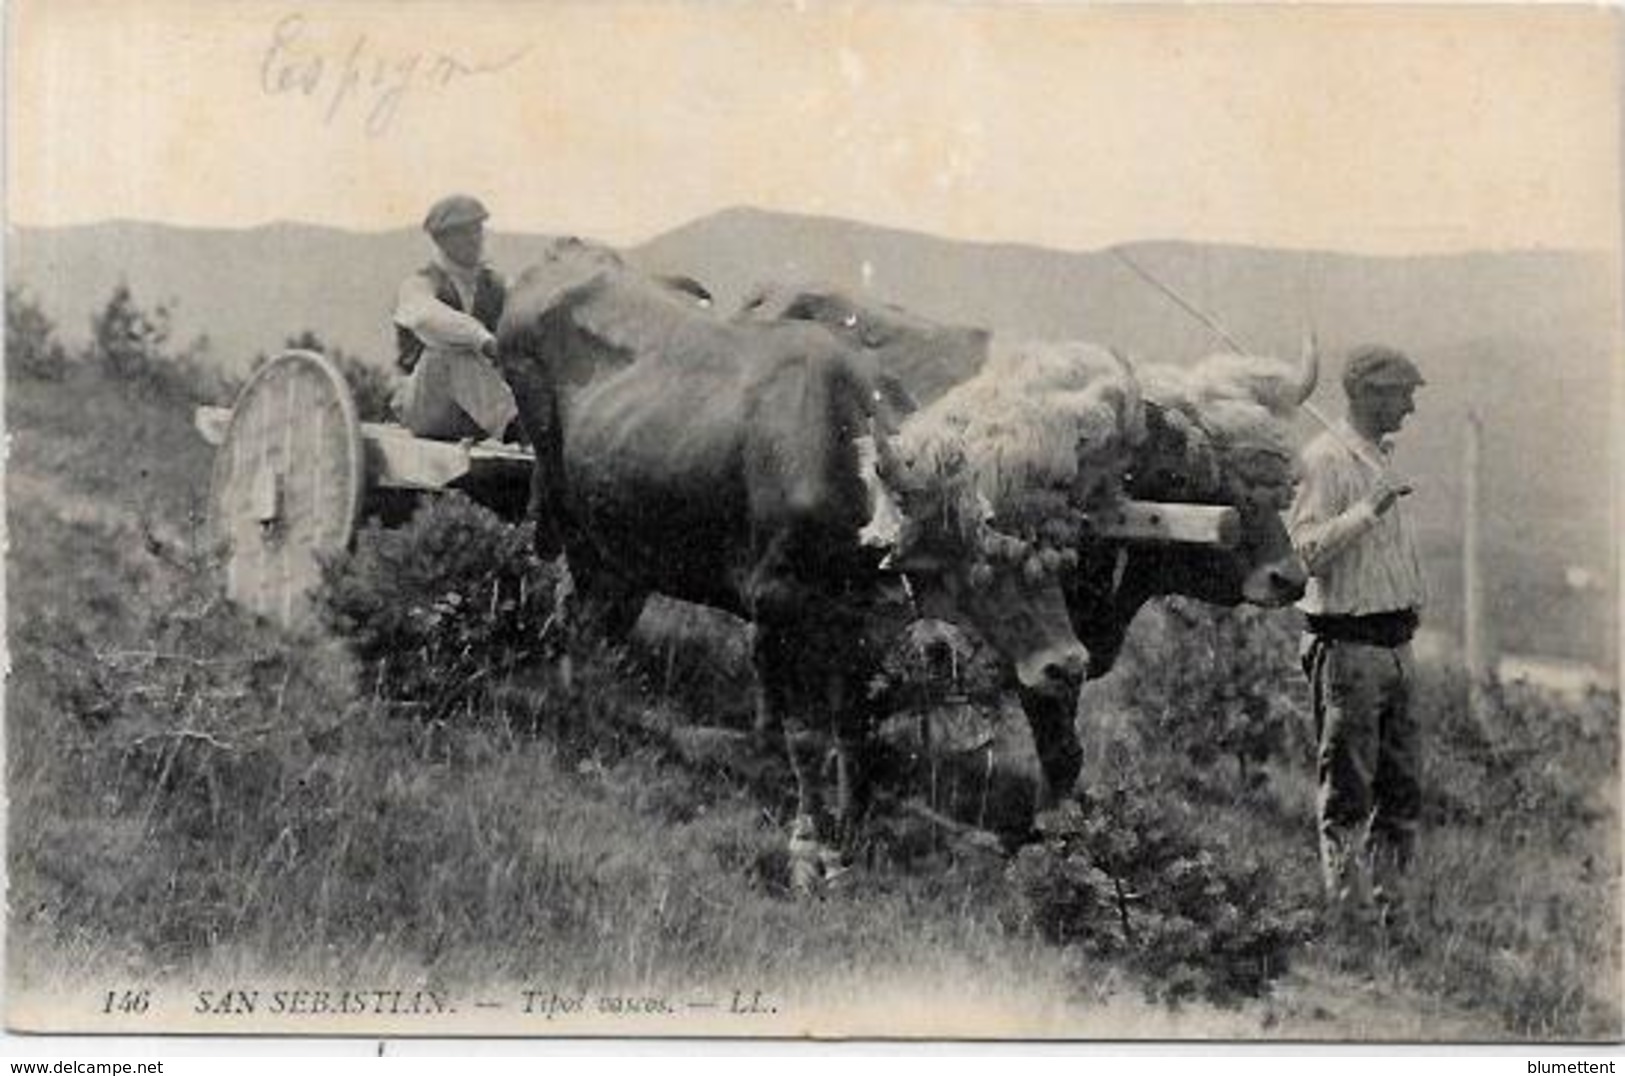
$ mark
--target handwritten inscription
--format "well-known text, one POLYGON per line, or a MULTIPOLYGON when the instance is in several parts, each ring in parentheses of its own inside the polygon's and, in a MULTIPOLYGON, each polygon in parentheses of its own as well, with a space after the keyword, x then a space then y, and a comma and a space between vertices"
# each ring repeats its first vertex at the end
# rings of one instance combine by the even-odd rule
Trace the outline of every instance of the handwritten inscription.
POLYGON ((358 118, 368 136, 377 137, 389 132, 412 96, 443 91, 459 81, 488 77, 514 66, 530 50, 527 45, 499 58, 473 60, 440 50, 394 54, 379 50, 364 33, 356 34, 334 51, 313 39, 307 17, 299 12, 282 17, 273 27, 259 67, 260 87, 265 94, 312 100, 322 108, 323 121, 329 125, 345 117, 358 118))

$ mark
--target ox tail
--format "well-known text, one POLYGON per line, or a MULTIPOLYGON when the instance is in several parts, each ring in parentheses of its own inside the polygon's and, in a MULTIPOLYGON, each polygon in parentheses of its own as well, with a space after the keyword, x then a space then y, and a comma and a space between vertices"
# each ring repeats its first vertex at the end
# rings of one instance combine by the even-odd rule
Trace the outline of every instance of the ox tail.
POLYGON ((749 398, 745 466, 751 518, 763 548, 758 552, 753 604, 768 618, 776 606, 800 615, 811 592, 837 590, 877 562, 879 554, 860 545, 859 532, 870 517, 870 495, 862 475, 858 438, 867 432, 872 409, 867 381, 839 353, 809 348, 786 355, 769 377, 764 377, 749 398))

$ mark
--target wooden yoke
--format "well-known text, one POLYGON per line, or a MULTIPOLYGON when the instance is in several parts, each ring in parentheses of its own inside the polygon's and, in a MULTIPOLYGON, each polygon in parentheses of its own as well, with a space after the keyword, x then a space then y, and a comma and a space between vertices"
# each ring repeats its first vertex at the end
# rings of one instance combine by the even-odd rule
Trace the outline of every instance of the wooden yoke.
POLYGON ((1129 500, 1124 500, 1087 515, 1089 537, 1140 543, 1160 543, 1233 547, 1240 538, 1241 528, 1239 513, 1231 507, 1129 500))

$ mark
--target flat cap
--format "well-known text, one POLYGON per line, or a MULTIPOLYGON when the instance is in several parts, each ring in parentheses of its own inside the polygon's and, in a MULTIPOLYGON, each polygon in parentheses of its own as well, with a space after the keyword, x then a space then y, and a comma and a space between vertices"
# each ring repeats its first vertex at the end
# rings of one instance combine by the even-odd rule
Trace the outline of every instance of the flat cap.
POLYGON ((431 235, 449 229, 482 222, 490 216, 482 203, 472 196, 461 194, 451 194, 437 201, 429 210, 423 222, 423 229, 431 235))
POLYGON ((1415 363, 1401 351, 1384 345, 1365 345, 1352 350, 1346 359, 1342 380, 1345 392, 1352 394, 1360 386, 1396 386, 1415 387, 1426 383, 1415 363))

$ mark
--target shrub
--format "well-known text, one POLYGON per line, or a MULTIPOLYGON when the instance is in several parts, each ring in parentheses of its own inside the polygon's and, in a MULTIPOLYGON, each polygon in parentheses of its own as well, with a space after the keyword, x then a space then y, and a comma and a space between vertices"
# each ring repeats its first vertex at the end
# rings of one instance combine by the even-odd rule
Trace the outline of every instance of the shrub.
POLYGON ((66 351, 56 338, 56 326, 33 300, 19 287, 7 287, 5 295, 5 356, 8 367, 20 375, 39 380, 61 380, 66 374, 69 360, 66 351))
POLYGON ((353 550, 327 564, 313 602, 325 625, 339 635, 368 670, 372 688, 384 698, 413 703, 426 718, 446 719, 525 666, 545 659, 549 643, 544 637, 554 610, 555 569, 534 557, 528 526, 512 526, 458 493, 427 498, 407 525, 392 530, 372 524, 359 534, 353 550))
POLYGON ((1267 862, 1228 839, 1203 838, 1193 811, 1176 792, 1147 783, 1099 794, 1083 793, 1077 801, 1040 815, 1036 822, 1043 839, 1022 849, 1007 872, 1026 920, 1051 942, 1080 944, 1088 954, 1122 959, 1147 976, 1149 993, 1171 1002, 1201 996, 1221 1003, 1256 994, 1286 970, 1291 949, 1310 935, 1316 914, 1283 894, 1284 888, 1267 862))
POLYGON ((120 283, 101 312, 92 318, 91 353, 97 365, 108 375, 118 380, 139 380, 152 376, 162 365, 171 330, 169 307, 160 304, 150 312, 138 306, 127 284, 120 283))
POLYGON ((161 397, 195 402, 221 399, 229 394, 231 381, 219 372, 209 358, 209 337, 201 335, 180 351, 171 348, 172 307, 162 303, 148 310, 137 304, 128 285, 121 282, 100 312, 93 316, 88 356, 91 362, 107 376, 161 397))
POLYGON ((1510 843, 1536 841, 1557 847, 1607 816, 1613 807, 1606 797, 1617 778, 1619 739, 1617 697, 1601 693, 1577 703, 1564 703, 1537 690, 1497 684, 1485 685, 1482 712, 1476 719, 1467 708, 1468 680, 1460 669, 1442 667, 1419 670, 1416 711, 1428 717, 1428 749, 1424 756, 1424 805, 1429 821, 1496 827, 1510 843))
POLYGON ((1148 736, 1176 746, 1200 784, 1223 780, 1218 767, 1227 760, 1234 763, 1235 785, 1244 791, 1264 778, 1263 762, 1288 755, 1293 733, 1307 707, 1305 680, 1297 663, 1298 641, 1292 616, 1252 607, 1221 608, 1182 598, 1169 598, 1145 612, 1146 628, 1129 636, 1118 682, 1123 694, 1143 716, 1148 736))

